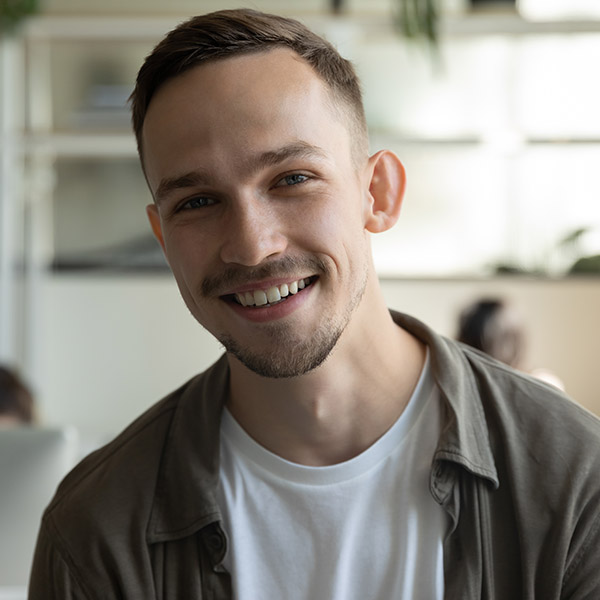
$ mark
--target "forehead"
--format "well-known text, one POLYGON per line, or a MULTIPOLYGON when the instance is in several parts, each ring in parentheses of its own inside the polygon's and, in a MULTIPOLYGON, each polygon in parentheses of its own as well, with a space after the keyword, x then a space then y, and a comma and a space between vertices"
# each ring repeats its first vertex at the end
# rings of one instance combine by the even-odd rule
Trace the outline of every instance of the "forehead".
POLYGON ((209 116, 214 112, 220 114, 221 101, 227 101, 228 108, 234 99, 238 101, 232 106, 242 114, 249 110, 281 103, 283 99, 295 96, 299 98, 317 94, 328 109, 333 110, 335 106, 330 89, 316 73, 308 63, 292 50, 284 48, 276 48, 265 51, 260 51, 207 61, 186 71, 182 74, 166 81, 155 93, 147 110, 143 131, 147 129, 146 122, 157 115, 161 117, 161 111, 175 106, 191 108, 193 103, 196 114, 204 114, 209 116))
POLYGON ((148 108, 142 134, 144 161, 150 179, 152 171, 175 159, 193 161, 196 153, 217 157, 226 152, 231 158, 239 161, 253 151, 266 151, 283 143, 298 142, 319 145, 326 142, 326 135, 338 140, 345 136, 345 145, 350 144, 347 122, 335 106, 329 88, 305 61, 289 49, 275 49, 269 51, 215 60, 193 68, 167 82, 157 91, 148 108), (186 148, 186 156, 182 156, 181 148, 186 148))

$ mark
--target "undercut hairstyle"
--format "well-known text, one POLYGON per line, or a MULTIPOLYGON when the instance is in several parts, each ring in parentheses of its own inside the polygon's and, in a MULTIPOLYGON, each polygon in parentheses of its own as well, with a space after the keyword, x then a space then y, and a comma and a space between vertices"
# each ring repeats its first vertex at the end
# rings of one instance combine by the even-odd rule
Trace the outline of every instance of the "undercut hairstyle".
POLYGON ((287 48, 293 51, 308 63, 329 89, 336 108, 341 103, 342 113, 347 115, 353 150, 356 156, 368 155, 368 135, 359 79, 352 64, 341 56, 330 43, 313 32, 297 20, 247 9, 218 11, 194 17, 184 22, 171 31, 154 49, 146 59, 139 71, 134 89, 130 97, 132 112, 132 123, 140 157, 143 163, 142 129, 148 108, 154 95, 161 86, 171 79, 203 63, 240 55, 262 52, 278 48, 287 48))

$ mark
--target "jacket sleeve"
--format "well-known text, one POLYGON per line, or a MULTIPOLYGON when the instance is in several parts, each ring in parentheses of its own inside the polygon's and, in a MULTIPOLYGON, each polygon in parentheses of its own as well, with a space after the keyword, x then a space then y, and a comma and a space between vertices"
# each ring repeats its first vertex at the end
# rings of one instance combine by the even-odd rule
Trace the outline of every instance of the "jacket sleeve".
POLYGON ((65 559, 53 541, 53 537, 48 530, 48 523, 43 519, 38 537, 29 584, 28 600, 91 600, 90 596, 84 592, 65 559))
POLYGON ((594 519, 583 526, 579 525, 571 542, 572 554, 573 558, 567 566, 563 582, 563 587, 561 595, 561 600, 596 600, 600 598, 600 514, 596 508, 594 519))

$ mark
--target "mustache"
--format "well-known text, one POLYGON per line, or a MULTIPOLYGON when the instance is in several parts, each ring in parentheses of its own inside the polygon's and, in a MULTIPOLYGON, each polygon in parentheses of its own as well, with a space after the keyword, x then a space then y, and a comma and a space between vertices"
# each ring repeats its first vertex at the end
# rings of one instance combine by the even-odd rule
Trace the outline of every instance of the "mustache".
POLYGON ((320 275, 328 272, 328 267, 324 261, 317 257, 283 257, 256 267, 229 266, 217 275, 206 277, 201 283, 201 293, 205 298, 223 295, 227 290, 259 280, 273 278, 281 278, 288 275, 297 276, 320 275))

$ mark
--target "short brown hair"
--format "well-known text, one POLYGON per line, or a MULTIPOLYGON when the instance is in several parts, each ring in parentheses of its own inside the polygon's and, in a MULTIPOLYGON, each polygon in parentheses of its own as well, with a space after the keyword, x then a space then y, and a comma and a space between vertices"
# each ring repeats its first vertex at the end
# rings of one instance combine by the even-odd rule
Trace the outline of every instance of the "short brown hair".
POLYGON ((278 47, 286 47, 294 51, 310 65, 321 79, 326 83, 336 99, 341 100, 351 117, 352 134, 357 138, 352 142, 366 152, 367 129, 359 80, 351 63, 343 58, 332 45, 296 20, 248 9, 218 11, 194 17, 182 23, 169 33, 153 50, 139 70, 134 90, 130 97, 132 109, 132 122, 140 156, 142 158, 142 128, 149 105, 156 91, 168 80, 202 63, 236 55, 263 51, 278 47))

